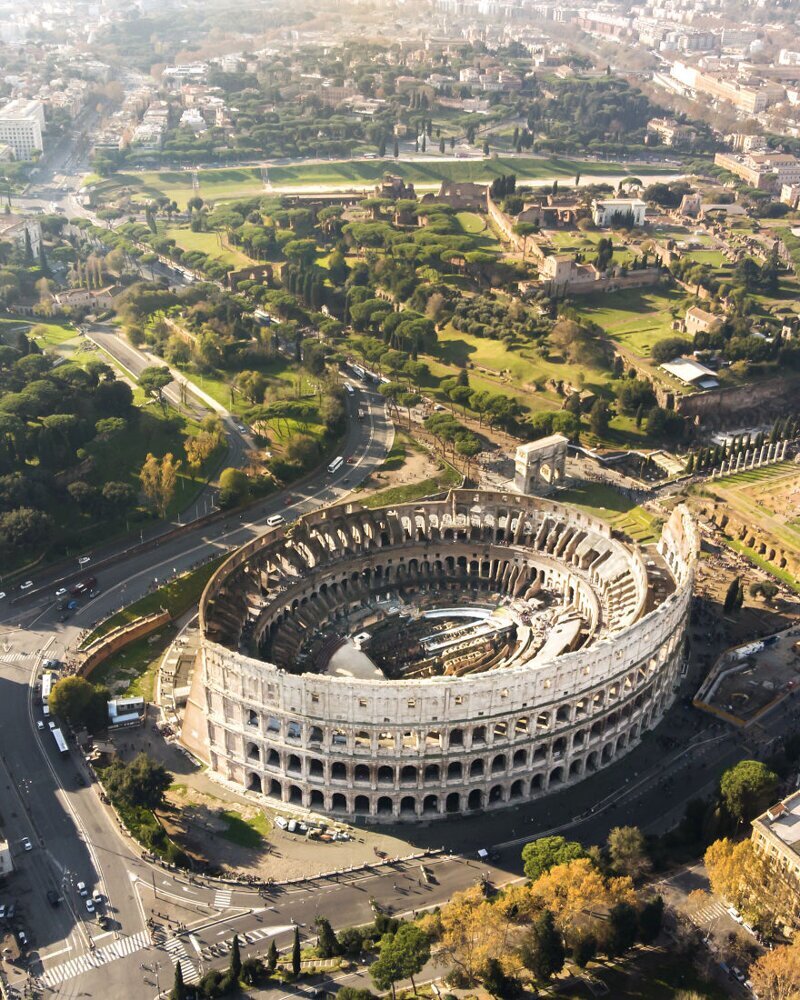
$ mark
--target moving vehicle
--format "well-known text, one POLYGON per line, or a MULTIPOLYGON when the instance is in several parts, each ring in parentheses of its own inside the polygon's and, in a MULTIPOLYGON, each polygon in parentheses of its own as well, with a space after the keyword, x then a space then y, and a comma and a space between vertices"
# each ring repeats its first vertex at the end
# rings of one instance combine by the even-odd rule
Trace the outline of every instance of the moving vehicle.
POLYGON ((328 465, 328 473, 331 474, 335 473, 344 463, 343 457, 338 456, 328 465))
POLYGON ((84 556, 78 558, 78 564, 82 566, 88 564, 91 560, 91 556, 84 556))
POLYGON ((43 720, 37 720, 37 730, 44 730, 45 726, 43 720))
POLYGON ((0 591, 0 600, 5 598, 6 597, 6 593, 0 591))
POLYGON ((31 589, 34 585, 32 580, 28 580, 20 585, 20 590, 25 591, 31 589))
POLYGON ((67 594, 67 589, 63 587, 62 587, 55 591, 55 598, 59 598, 67 594))
POLYGON ((91 898, 85 900, 85 905, 87 912, 91 913, 95 913, 95 904, 91 898))
POLYGON ((79 881, 76 885, 76 889, 79 895, 84 898, 88 896, 88 890, 85 882, 79 881))
POLYGON ((269 516, 266 520, 266 524, 271 527, 279 525, 285 522, 285 518, 280 514, 276 514, 269 516))
POLYGON ((24 850, 28 852, 33 850, 33 845, 29 837, 25 837, 21 839, 21 844, 24 850))
POLYGON ((347 392, 351 396, 355 394, 355 390, 353 386, 349 382, 345 382, 344 387, 347 392))
POLYGON ((60 753, 63 754, 68 752, 68 747, 61 731, 59 728, 53 728, 52 732, 56 746, 60 753))
POLYGON ((49 706, 49 699, 52 689, 54 679, 54 675, 50 672, 45 672, 42 676, 41 694, 42 698, 42 704, 45 708, 49 706))

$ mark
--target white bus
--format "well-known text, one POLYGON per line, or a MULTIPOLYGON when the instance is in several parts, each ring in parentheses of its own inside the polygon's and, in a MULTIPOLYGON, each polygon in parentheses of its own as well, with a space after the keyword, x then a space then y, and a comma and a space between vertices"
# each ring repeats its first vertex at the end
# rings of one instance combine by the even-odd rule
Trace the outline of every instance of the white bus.
POLYGON ((42 676, 41 692, 42 698, 42 704, 43 708, 49 709, 49 698, 52 690, 53 680, 53 674, 49 672, 45 672, 42 676))
POLYGON ((331 474, 335 473, 338 469, 342 467, 343 463, 343 459, 341 456, 337 456, 329 465, 328 468, 328 472, 331 474))
POLYGON ((68 752, 68 747, 66 742, 60 729, 56 728, 52 730, 52 731, 55 742, 59 752, 63 754, 68 752))
POLYGON ((355 392, 354 388, 349 382, 345 382, 344 387, 348 394, 352 396, 355 392))

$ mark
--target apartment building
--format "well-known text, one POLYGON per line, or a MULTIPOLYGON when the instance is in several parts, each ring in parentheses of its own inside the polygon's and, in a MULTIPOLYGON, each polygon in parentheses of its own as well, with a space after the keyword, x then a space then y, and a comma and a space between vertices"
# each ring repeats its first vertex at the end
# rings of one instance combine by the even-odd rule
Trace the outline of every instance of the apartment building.
POLYGON ((41 102, 33 100, 13 100, 0 109, 0 142, 10 146, 17 160, 30 160, 35 152, 43 151, 42 131, 45 123, 43 106, 41 102))
POLYGON ((752 187, 762 190, 780 190, 782 186, 800 183, 800 161, 793 154, 770 152, 752 152, 747 154, 721 153, 715 154, 715 164, 739 177, 752 187))
POLYGON ((680 62, 674 62, 669 74, 688 90, 730 103, 739 110, 748 114, 754 114, 764 111, 770 104, 780 99, 783 89, 774 85, 750 86, 712 75, 680 62))

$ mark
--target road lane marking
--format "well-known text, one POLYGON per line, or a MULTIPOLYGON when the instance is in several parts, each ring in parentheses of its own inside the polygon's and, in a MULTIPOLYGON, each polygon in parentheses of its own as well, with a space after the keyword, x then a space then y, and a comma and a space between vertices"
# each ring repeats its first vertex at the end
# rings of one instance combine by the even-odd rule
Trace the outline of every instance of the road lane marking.
MULTIPOLYGON (((142 931, 129 937, 124 937, 107 946, 99 948, 69 960, 46 970, 39 979, 47 987, 56 987, 65 981, 142 950, 150 947, 149 933, 142 931)), ((50 956, 44 956, 42 961, 46 961, 50 956)))
POLYGON ((164 946, 174 966, 180 965, 183 976, 184 983, 189 984, 193 984, 199 981, 201 977, 199 972, 189 957, 182 940, 173 937, 166 940, 164 946))

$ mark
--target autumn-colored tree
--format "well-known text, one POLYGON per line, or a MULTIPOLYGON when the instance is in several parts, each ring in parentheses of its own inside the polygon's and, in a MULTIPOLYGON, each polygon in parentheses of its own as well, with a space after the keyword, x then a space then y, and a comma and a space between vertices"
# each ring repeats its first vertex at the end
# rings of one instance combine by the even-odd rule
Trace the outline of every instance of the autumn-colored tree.
POLYGON ((212 454, 220 442, 219 436, 202 429, 197 435, 188 436, 183 440, 189 466, 195 471, 199 470, 212 454))
POLYGON ((144 494, 157 510, 160 516, 164 517, 175 493, 177 482, 177 475, 182 463, 175 460, 172 454, 168 453, 160 460, 150 453, 148 453, 139 475, 144 494))
POLYGON ((800 995, 800 938, 796 938, 790 945, 776 947, 760 956, 750 967, 749 971, 754 993, 761 997, 767 997, 771 1000, 796 1000, 800 995))
POLYGON ((795 880, 779 865, 772 864, 767 856, 755 849, 751 840, 735 843, 726 837, 711 844, 706 852, 705 863, 712 891, 734 905, 749 922, 767 931, 785 922, 795 923, 800 911, 800 899, 795 880))
POLYGON ((466 983, 473 985, 484 975, 491 957, 506 962, 510 956, 510 938, 511 924, 500 909, 487 901, 479 887, 475 886, 453 896, 450 903, 443 907, 441 912, 443 957, 448 959, 466 983))
POLYGON ((533 899, 541 908, 552 910, 557 925, 568 940, 572 931, 582 929, 593 919, 604 919, 611 908, 621 903, 635 905, 636 898, 632 882, 629 876, 613 878, 605 877, 588 858, 580 858, 553 867, 533 883, 530 888, 533 899))

